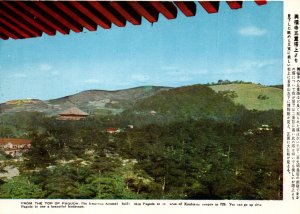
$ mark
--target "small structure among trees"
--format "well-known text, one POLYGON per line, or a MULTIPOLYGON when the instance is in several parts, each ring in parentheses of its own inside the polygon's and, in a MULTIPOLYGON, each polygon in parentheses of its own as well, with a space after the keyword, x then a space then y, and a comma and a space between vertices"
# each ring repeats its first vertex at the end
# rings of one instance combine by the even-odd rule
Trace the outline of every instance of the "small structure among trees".
POLYGON ((107 127, 106 132, 110 134, 115 134, 120 132, 121 130, 117 128, 108 128, 107 127))
POLYGON ((26 139, 12 138, 0 138, 0 149, 1 149, 7 154, 12 156, 13 157, 19 157, 30 148, 31 144, 31 140, 26 139))
POLYGON ((76 107, 72 107, 58 114, 57 120, 82 120, 86 119, 86 118, 89 114, 81 110, 76 107))

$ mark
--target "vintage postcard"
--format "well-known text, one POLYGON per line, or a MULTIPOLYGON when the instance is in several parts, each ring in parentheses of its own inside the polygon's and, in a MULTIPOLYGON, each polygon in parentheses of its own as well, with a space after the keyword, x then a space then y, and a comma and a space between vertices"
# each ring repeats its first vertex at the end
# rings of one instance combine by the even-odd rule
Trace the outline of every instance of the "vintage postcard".
MULTIPOLYGON (((266 209, 285 210, 299 202, 299 141, 297 133, 297 97, 298 33, 299 11, 295 12, 295 1, 252 1, 125 1, 38 1, 0 1, 0 213, 78 212, 101 211, 129 212, 140 211, 148 213, 168 210, 175 213, 204 211, 231 212, 261 212, 266 209)), ((297 213, 292 207, 289 213, 297 213)))

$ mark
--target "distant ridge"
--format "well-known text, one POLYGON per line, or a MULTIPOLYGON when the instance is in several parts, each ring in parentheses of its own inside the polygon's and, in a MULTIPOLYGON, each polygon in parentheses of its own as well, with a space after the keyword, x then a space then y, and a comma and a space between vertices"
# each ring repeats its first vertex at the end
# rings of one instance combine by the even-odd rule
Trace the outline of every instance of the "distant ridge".
MULTIPOLYGON (((76 107, 89 114, 98 114, 103 115, 114 114, 118 114, 134 106, 136 103, 163 92, 167 93, 166 98, 169 96, 176 96, 176 93, 186 91, 180 96, 187 96, 192 98, 194 91, 182 90, 191 86, 185 86, 176 88, 160 86, 142 86, 121 90, 110 91, 106 90, 87 90, 71 95, 55 99, 45 100, 32 99, 14 100, 0 104, 0 114, 19 112, 25 111, 32 112, 42 112, 48 115, 53 116, 71 107, 76 107)), ((248 83, 233 83, 235 84, 203 85, 199 84, 194 86, 203 86, 197 90, 207 90, 204 88, 210 88, 217 93, 221 93, 225 96, 229 96, 235 103, 245 106, 249 110, 255 109, 260 111, 272 109, 277 109, 279 110, 283 108, 283 90, 278 86, 263 86, 258 84, 248 83)))
POLYGON ((125 109, 133 105, 136 101, 153 95, 161 91, 168 90, 172 87, 154 86, 141 86, 138 87, 121 90, 110 91, 106 90, 88 90, 77 93, 73 95, 70 95, 55 99, 46 100, 28 99, 10 101, 0 104, 0 113, 10 113, 24 111, 32 111, 43 112, 49 115, 56 115, 64 110, 75 106, 80 109, 89 113, 94 113, 105 114, 110 113, 114 114, 122 112, 125 109))

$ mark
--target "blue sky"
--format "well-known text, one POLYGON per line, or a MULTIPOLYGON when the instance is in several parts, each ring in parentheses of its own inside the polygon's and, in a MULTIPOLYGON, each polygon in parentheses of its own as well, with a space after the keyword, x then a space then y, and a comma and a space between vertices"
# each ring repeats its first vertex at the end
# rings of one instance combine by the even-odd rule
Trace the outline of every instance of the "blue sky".
POLYGON ((282 52, 283 2, 270 2, 263 6, 258 6, 253 1, 244 3, 243 8, 239 10, 231 10, 225 2, 221 2, 219 13, 215 14, 208 14, 197 4, 197 13, 195 17, 185 17, 180 11, 176 20, 167 20, 161 14, 158 22, 152 25, 144 19, 141 26, 133 26, 129 21, 124 29, 114 26, 109 30, 105 30, 99 27, 96 32, 72 33, 66 36, 59 34, 53 37, 46 35, 39 38, 20 40, 0 40, 0 102, 16 99, 32 98, 43 99, 57 98, 90 89, 114 90, 146 85, 177 86, 214 82, 222 79, 250 81, 267 85, 282 84, 282 52))

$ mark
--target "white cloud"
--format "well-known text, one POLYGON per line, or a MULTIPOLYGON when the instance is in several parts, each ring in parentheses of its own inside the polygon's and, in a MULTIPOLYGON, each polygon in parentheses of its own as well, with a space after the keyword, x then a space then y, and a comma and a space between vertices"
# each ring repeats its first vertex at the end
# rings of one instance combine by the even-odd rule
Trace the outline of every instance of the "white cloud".
POLYGON ((27 76, 27 74, 23 73, 17 73, 13 74, 13 77, 16 78, 26 78, 27 76))
POLYGON ((39 64, 33 64, 26 66, 28 67, 27 70, 28 72, 32 72, 35 76, 45 76, 43 75, 52 76, 57 76, 61 73, 60 71, 55 69, 51 64, 45 63, 41 63, 39 64))
POLYGON ((263 36, 267 31, 265 29, 259 28, 255 26, 250 26, 242 28, 239 31, 240 34, 246 36, 263 36))

